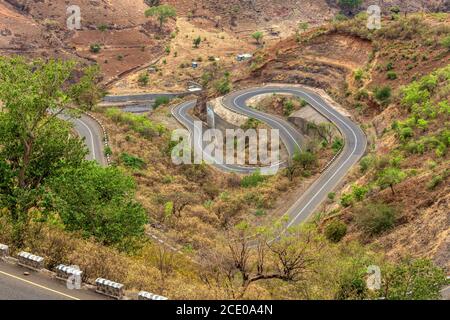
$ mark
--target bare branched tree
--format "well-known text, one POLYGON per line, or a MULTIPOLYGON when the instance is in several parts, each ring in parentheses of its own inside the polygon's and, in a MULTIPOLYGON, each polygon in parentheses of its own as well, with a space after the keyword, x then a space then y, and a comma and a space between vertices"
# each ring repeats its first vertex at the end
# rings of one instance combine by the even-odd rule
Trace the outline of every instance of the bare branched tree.
POLYGON ((161 280, 161 284, 160 288, 161 290, 165 288, 165 280, 170 274, 173 270, 174 255, 172 251, 168 249, 168 247, 164 245, 162 245, 158 247, 158 249, 156 259, 156 264, 158 269, 160 273, 161 280))
MULTIPOLYGON (((305 279, 305 274, 309 272, 315 260, 314 252, 318 250, 317 245, 313 240, 312 234, 297 228, 273 240, 276 230, 269 232, 265 231, 252 235, 250 229, 241 229, 236 232, 230 234, 227 240, 228 246, 220 256, 214 259, 214 268, 204 266, 203 270, 210 270, 202 275, 202 280, 210 286, 213 282, 216 288, 221 288, 232 299, 242 299, 253 283, 275 279, 290 283, 296 283, 305 279)), ((211 257, 207 262, 211 265, 211 257)))

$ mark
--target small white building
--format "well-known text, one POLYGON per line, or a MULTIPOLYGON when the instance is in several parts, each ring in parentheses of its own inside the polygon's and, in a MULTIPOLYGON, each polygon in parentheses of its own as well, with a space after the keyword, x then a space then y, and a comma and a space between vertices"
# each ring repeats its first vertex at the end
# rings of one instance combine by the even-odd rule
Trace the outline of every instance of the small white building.
POLYGON ((202 88, 197 86, 189 86, 187 89, 188 92, 198 92, 202 91, 202 88))
POLYGON ((246 53, 244 54, 240 54, 236 56, 236 60, 239 61, 245 61, 250 59, 254 56, 252 54, 246 53))

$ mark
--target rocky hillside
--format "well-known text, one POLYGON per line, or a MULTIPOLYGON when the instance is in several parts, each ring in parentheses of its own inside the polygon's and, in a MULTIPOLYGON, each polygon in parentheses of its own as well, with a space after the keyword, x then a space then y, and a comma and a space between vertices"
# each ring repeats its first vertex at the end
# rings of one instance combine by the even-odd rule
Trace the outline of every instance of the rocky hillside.
POLYGON ((304 84, 325 89, 361 123, 370 141, 367 155, 349 176, 340 194, 331 196, 329 203, 322 208, 323 224, 324 229, 332 220, 339 220, 348 225, 350 233, 347 238, 369 243, 375 243, 393 259, 410 255, 433 258, 436 262, 450 270, 448 251, 449 240, 449 150, 449 114, 450 18, 448 14, 436 14, 432 15, 412 14, 406 17, 395 16, 385 19, 381 30, 372 33, 364 25, 366 21, 365 16, 314 29, 282 42, 274 47, 261 51, 247 67, 247 73, 237 81, 243 86, 258 82, 283 82, 304 84), (392 220, 375 231, 367 227, 368 221, 363 219, 365 211, 373 215, 392 212, 392 220))
MULTIPOLYGON (((40 1, 20 0, 0 0, 0 54, 20 54, 36 57, 54 56, 76 58, 87 63, 96 62, 100 65, 105 77, 105 82, 109 82, 146 66, 162 56, 171 32, 176 28, 172 19, 163 30, 159 30, 157 22, 144 16, 145 10, 152 4, 169 4, 175 7, 179 16, 185 17, 200 29, 219 28, 227 32, 248 37, 251 32, 258 29, 267 32, 275 31, 286 37, 296 29, 300 20, 311 25, 317 25, 334 17, 340 10, 337 0, 305 0, 301 1, 287 0, 216 1, 204 0, 194 2, 183 0, 148 1, 140 0, 83 0, 76 2, 81 9, 81 30, 75 31, 68 30, 66 23, 68 2, 60 0, 55 1, 47 0, 40 1)), ((447 1, 427 1, 409 0, 407 1, 382 1, 381 4, 385 10, 392 6, 401 4, 402 10, 412 11, 424 8, 431 11, 439 9, 445 10, 447 1)), ((367 7, 367 3, 362 3, 361 10, 367 7)))
MULTIPOLYGON (((239 0, 222 1, 204 0, 194 2, 185 0, 165 0, 160 2, 168 3, 179 9, 183 14, 195 17, 205 17, 216 20, 219 16, 223 25, 238 28, 244 25, 249 26, 270 26, 274 24, 291 24, 295 25, 299 20, 308 22, 312 24, 317 24, 331 18, 342 9, 339 4, 339 0, 247 0, 243 1, 239 0)), ((412 12, 416 12, 421 10, 434 11, 443 11, 448 10, 448 1, 436 0, 426 1, 410 0, 371 1, 365 0, 355 11, 362 10, 373 4, 379 4, 385 12, 394 6, 399 6, 403 11, 412 12)))
POLYGON ((0 54, 19 54, 37 57, 59 56, 78 59, 86 63, 95 62, 99 63, 106 81, 137 68, 155 59, 162 53, 166 33, 171 33, 164 31, 156 40, 154 35, 160 33, 155 23, 151 23, 144 15, 144 11, 148 8, 144 2, 128 0, 103 1, 99 0, 85 0, 77 2, 81 10, 81 30, 69 30, 66 22, 69 16, 66 12, 68 5, 65 1, 48 1, 9 0, 0 2, 0 54), (97 51, 94 47, 100 47, 97 51))

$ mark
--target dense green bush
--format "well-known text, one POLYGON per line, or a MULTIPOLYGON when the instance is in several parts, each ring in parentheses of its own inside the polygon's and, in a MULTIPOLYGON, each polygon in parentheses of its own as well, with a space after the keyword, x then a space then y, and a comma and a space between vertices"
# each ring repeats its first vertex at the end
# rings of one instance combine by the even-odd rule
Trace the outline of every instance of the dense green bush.
POLYGON ((155 99, 155 102, 153 108, 155 109, 162 105, 166 105, 170 103, 170 98, 165 96, 160 96, 155 99))
POLYGON ((412 128, 408 127, 402 127, 399 132, 399 136, 401 140, 406 140, 414 136, 414 133, 412 128))
POLYGON ((342 139, 338 138, 337 138, 333 141, 332 148, 335 153, 336 153, 340 151, 344 146, 344 141, 342 139))
POLYGON ((377 35, 386 39, 397 39, 410 40, 417 36, 421 36, 425 33, 426 27, 424 23, 422 18, 416 15, 411 15, 407 17, 403 17, 397 16, 398 19, 389 24, 389 27, 384 27, 377 31, 377 35))
POLYGON ((392 71, 388 71, 387 74, 387 78, 390 80, 395 80, 397 79, 397 75, 396 72, 392 71))
POLYGON ((138 157, 131 155, 127 153, 123 153, 120 155, 120 159, 122 163, 126 166, 130 168, 137 169, 143 169, 145 166, 145 161, 138 157))
POLYGON ((363 79, 364 75, 364 71, 360 69, 357 69, 354 73, 354 79, 357 81, 361 81, 363 79))
POLYGON ((362 4, 362 0, 339 0, 338 3, 341 8, 345 10, 352 10, 358 7, 362 4))
POLYGON ((328 224, 325 229, 325 235, 328 240, 336 243, 340 241, 346 235, 347 231, 347 225, 344 223, 338 220, 334 220, 328 224))
POLYGON ((382 86, 384 87, 376 88, 374 92, 374 93, 376 100, 384 104, 388 102, 391 96, 391 91, 392 91, 391 87, 387 86, 382 86))
POLYGON ((253 118, 249 118, 241 127, 241 129, 246 130, 253 129, 257 129, 260 124, 261 126, 262 122, 257 119, 253 118))
POLYGON ((342 206, 346 208, 346 207, 350 207, 353 203, 354 199, 352 194, 346 194, 344 193, 341 197, 340 202, 342 206))
POLYGON ((435 175, 437 176, 433 176, 429 183, 428 182, 427 188, 431 190, 433 190, 439 185, 443 182, 443 177, 440 175, 435 175))
POLYGON ((113 154, 112 150, 110 146, 105 146, 104 151, 104 156, 107 157, 112 155, 113 154))
POLYGON ((396 209, 386 204, 382 203, 371 203, 359 207, 355 211, 354 217, 357 225, 369 235, 377 235, 392 228, 394 226, 398 216, 396 209))
POLYGON ((373 166, 374 162, 374 157, 370 155, 363 157, 360 162, 360 171, 363 173, 365 173, 373 166))
POLYGON ((223 94, 223 95, 229 93, 232 89, 232 84, 230 80, 230 75, 227 71, 221 79, 216 82, 215 87, 218 93, 223 94))
POLYGON ((261 175, 260 171, 256 171, 250 175, 243 177, 241 181, 241 186, 245 188, 255 187, 260 183, 266 180, 266 177, 262 175, 261 175))
POLYGON ((115 108, 111 108, 106 111, 106 115, 114 121, 120 123, 128 125, 131 129, 146 138, 150 138, 163 135, 166 131, 166 128, 161 124, 155 124, 149 119, 145 116, 139 115, 123 112, 119 109, 115 108))
POLYGON ((339 300, 361 300, 366 298, 368 294, 368 291, 364 277, 365 277, 364 269, 360 269, 353 272, 348 273, 341 276, 339 287, 334 299, 339 300))
POLYGON ((103 244, 120 245, 123 249, 130 238, 143 236, 144 232, 144 227, 147 222, 147 214, 140 204, 134 200, 135 184, 132 178, 123 174, 118 168, 114 167, 103 168, 92 162, 86 162, 76 168, 66 168, 62 170, 54 177, 47 182, 48 190, 45 201, 47 212, 58 212, 67 230, 78 231, 85 237, 94 237, 103 244))
POLYGON ((294 110, 294 104, 292 100, 286 100, 283 104, 283 112, 285 116, 289 116, 294 110))
POLYGON ((147 86, 149 82, 149 76, 147 72, 144 72, 140 74, 138 78, 138 84, 141 86, 147 86))
POLYGON ((101 47, 99 43, 98 45, 97 43, 95 44, 91 44, 90 47, 90 51, 93 53, 99 53, 101 51, 101 47))
POLYGON ((369 188, 365 186, 360 186, 355 184, 355 185, 352 186, 352 194, 354 199, 358 201, 362 201, 365 197, 369 191, 369 188))
POLYGON ((450 35, 446 36, 441 42, 441 45, 450 50, 450 35))

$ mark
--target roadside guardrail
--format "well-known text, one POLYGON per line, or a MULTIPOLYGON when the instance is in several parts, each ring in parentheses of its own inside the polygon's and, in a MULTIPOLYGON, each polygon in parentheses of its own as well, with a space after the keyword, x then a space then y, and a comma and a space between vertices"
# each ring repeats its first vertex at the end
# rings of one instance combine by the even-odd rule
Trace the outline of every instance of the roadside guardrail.
POLYGON ((120 299, 124 296, 124 285, 113 281, 101 278, 97 278, 95 282, 96 286, 97 287, 96 292, 109 296, 113 298, 120 299))
POLYGON ((0 258, 4 257, 9 256, 9 247, 7 245, 1 244, 0 245, 0 258))
POLYGON ((44 258, 39 256, 34 255, 30 253, 22 251, 18 255, 18 264, 27 268, 33 269, 37 271, 39 271, 44 268, 44 258))
POLYGON ((60 264, 55 268, 56 270, 56 277, 62 280, 66 280, 70 278, 71 277, 76 277, 79 279, 81 279, 83 272, 80 270, 73 267, 60 264))
MULTIPOLYGON (((109 147, 109 139, 108 134, 106 128, 100 120, 92 114, 86 111, 83 113, 92 119, 101 127, 103 134, 103 141, 105 149, 109 147)), ((103 155, 105 156, 107 163, 107 165, 111 165, 111 156, 108 154, 103 155)))
POLYGON ((138 300, 168 300, 168 298, 163 296, 158 295, 148 292, 144 291, 140 291, 138 295, 138 300))

